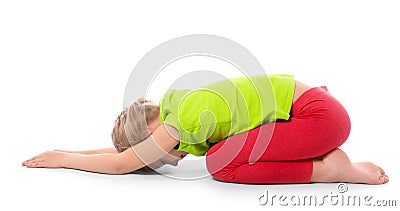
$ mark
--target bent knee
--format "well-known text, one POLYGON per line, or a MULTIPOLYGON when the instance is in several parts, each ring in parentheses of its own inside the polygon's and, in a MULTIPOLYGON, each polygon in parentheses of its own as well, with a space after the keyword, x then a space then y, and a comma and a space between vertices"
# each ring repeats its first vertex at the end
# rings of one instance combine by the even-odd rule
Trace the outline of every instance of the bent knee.
POLYGON ((217 180, 223 182, 233 182, 234 180, 234 175, 232 172, 234 171, 227 169, 229 168, 224 168, 217 170, 216 169, 214 166, 215 165, 211 162, 206 160, 207 161, 206 164, 207 170, 212 177, 217 180))
POLYGON ((213 147, 207 152, 206 157, 206 167, 209 174, 214 178, 219 181, 224 182, 230 182, 234 181, 233 175, 229 165, 230 163, 225 164, 219 159, 217 154, 215 154, 215 153, 219 147, 213 147))

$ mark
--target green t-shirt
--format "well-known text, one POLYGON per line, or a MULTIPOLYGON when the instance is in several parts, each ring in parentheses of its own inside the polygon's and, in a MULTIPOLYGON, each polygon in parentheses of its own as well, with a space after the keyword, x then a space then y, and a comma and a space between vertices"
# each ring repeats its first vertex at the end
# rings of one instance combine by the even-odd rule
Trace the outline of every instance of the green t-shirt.
POLYGON ((195 89, 186 89, 182 90, 172 89, 164 94, 160 102, 160 119, 161 123, 170 125, 176 128, 180 134, 180 140, 178 150, 184 151, 197 156, 205 155, 211 145, 225 139, 230 136, 251 130, 263 124, 273 122, 279 119, 288 120, 290 117, 290 112, 293 99, 295 82, 293 75, 279 74, 273 74, 269 75, 261 75, 228 79, 220 81, 195 89))

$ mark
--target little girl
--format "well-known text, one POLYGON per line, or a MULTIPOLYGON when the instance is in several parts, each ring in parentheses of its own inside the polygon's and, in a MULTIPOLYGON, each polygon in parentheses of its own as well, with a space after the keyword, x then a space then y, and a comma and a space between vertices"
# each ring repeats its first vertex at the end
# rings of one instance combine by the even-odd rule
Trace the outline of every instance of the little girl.
POLYGON ((375 184, 383 184, 389 180, 383 169, 369 162, 359 163, 351 163, 346 154, 338 148, 348 138, 350 131, 350 122, 348 114, 341 104, 329 93, 326 87, 310 87, 294 79, 292 75, 273 74, 227 79, 193 90, 180 90, 172 89, 165 93, 158 105, 149 100, 139 99, 128 108, 124 109, 116 120, 112 134, 114 148, 74 152, 61 150, 48 151, 23 162, 25 167, 69 168, 108 174, 124 174, 140 169, 151 170, 166 164, 175 165, 189 153, 198 156, 206 155, 206 164, 208 172, 217 180, 236 183, 259 184, 328 182, 341 182, 375 184))

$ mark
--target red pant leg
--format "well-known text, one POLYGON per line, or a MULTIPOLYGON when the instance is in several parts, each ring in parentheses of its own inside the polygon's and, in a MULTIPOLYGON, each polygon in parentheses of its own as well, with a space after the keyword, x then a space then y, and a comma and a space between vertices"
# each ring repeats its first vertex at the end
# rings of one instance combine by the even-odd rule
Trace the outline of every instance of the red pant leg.
POLYGON ((274 124, 266 124, 242 134, 238 134, 220 142, 208 150, 206 161, 209 172, 217 179, 222 181, 244 183, 302 183, 309 182, 312 172, 312 159, 323 155, 341 145, 348 137, 350 130, 350 121, 346 111, 340 103, 328 93, 325 87, 317 87, 309 90, 302 95, 295 103, 292 108, 292 116, 289 121, 279 121, 274 124), (249 159, 254 147, 260 146, 259 143, 270 141, 268 147, 254 163, 250 164, 249 159), (262 134, 261 130, 268 127, 274 127, 273 133, 272 137, 262 134))

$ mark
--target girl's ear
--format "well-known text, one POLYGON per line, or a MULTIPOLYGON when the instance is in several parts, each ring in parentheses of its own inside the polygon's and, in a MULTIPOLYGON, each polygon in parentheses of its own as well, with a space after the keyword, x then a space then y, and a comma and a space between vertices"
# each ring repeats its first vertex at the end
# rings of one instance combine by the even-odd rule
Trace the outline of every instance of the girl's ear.
MULTIPOLYGON (((148 133, 150 134, 154 132, 160 125, 159 123, 158 125, 156 121, 158 120, 154 120, 150 122, 147 126, 147 131, 146 129, 145 133, 148 133)), ((145 135, 147 134, 143 134, 145 135)))

